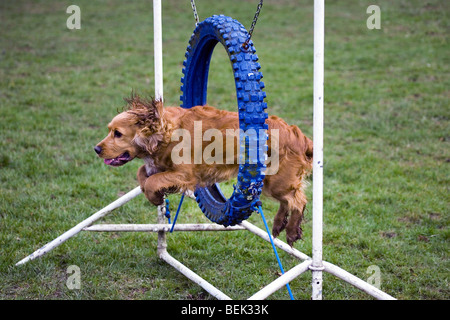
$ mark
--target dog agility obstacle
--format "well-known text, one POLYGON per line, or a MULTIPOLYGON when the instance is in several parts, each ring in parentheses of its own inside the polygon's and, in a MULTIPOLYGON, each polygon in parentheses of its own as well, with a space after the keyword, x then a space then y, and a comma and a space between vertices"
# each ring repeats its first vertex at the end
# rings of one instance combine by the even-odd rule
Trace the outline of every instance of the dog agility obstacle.
MULTIPOLYGON (((314 0, 314 124, 313 133, 314 153, 313 176, 313 213, 312 258, 278 239, 272 239, 270 232, 262 230, 245 220, 258 204, 258 199, 262 186, 259 182, 263 179, 260 169, 265 167, 261 163, 240 170, 241 180, 252 196, 239 201, 239 191, 227 200, 221 193, 217 185, 197 191, 195 195, 187 191, 186 196, 196 199, 205 215, 217 224, 190 224, 178 225, 165 223, 165 205, 158 206, 158 224, 93 224, 98 220, 142 193, 140 186, 134 189, 17 263, 17 266, 39 257, 47 253, 82 231, 101 232, 158 232, 157 254, 163 260, 218 299, 227 300, 231 298, 213 286, 173 257, 167 251, 166 234, 172 230, 177 232, 186 231, 230 231, 247 230, 272 243, 276 254, 276 247, 303 261, 251 296, 248 300, 258 300, 265 299, 300 275, 308 271, 312 271, 312 300, 322 300, 322 273, 327 272, 343 280, 377 299, 392 300, 393 297, 342 269, 322 259, 323 215, 323 104, 324 66, 324 0, 314 0), (249 170, 258 170, 257 182, 244 179, 249 170), (238 207, 245 207, 244 214, 239 213, 238 207)), ((206 20, 205 36, 194 33, 187 51, 182 89, 183 93, 182 99, 183 107, 206 103, 206 87, 210 56, 215 44, 220 41, 226 49, 234 46, 234 42, 227 43, 228 39, 218 28, 222 22, 230 23, 236 20, 222 16, 216 16, 206 20), (185 86, 193 75, 202 76, 201 85, 196 88, 185 86), (201 50, 197 51, 200 55, 192 60, 195 55, 191 44, 198 45, 195 40, 207 39, 200 45, 207 45, 201 50), (196 66, 201 70, 196 69, 195 63, 191 66, 192 61, 205 63, 196 66), (219 35, 215 38, 211 37, 212 31, 219 35)), ((155 97, 162 100, 163 92, 161 0, 153 0, 155 69, 155 97)), ((260 103, 256 109, 259 116, 251 119, 263 119, 251 123, 264 128, 264 121, 267 116, 263 100, 265 96, 258 78, 258 86, 252 86, 257 92, 254 101, 260 103)), ((239 111, 248 112, 243 104, 239 105, 239 89, 243 88, 235 75, 239 111)), ((249 59, 253 64, 247 75, 254 69, 260 69, 255 60, 249 59)), ((233 49, 227 49, 233 64, 233 49)), ((252 44, 248 43, 250 52, 254 50, 252 44)), ((260 205, 258 208, 265 222, 260 205)), ((196 31, 203 29, 197 25, 196 31)), ((244 122, 247 123, 245 115, 243 115, 244 122)), ((242 41, 237 38, 237 44, 242 41)), ((263 149, 263 143, 259 148, 263 149)))
POLYGON ((227 51, 233 69, 238 103, 239 121, 239 128, 244 132, 251 132, 256 133, 249 136, 240 134, 240 148, 239 171, 234 191, 229 200, 225 198, 217 184, 203 188, 196 188, 195 193, 196 199, 203 213, 213 222, 227 226, 234 225, 248 218, 256 210, 256 204, 262 191, 264 175, 267 145, 267 132, 268 126, 265 122, 268 116, 264 111, 267 107, 267 103, 263 102, 266 95, 263 89, 262 75, 253 43, 249 40, 248 47, 244 50, 243 45, 249 37, 247 30, 237 20, 221 15, 208 18, 197 24, 186 51, 183 67, 181 106, 185 108, 191 108, 195 106, 204 106, 207 102, 207 89, 210 60, 216 44, 220 42, 227 51))

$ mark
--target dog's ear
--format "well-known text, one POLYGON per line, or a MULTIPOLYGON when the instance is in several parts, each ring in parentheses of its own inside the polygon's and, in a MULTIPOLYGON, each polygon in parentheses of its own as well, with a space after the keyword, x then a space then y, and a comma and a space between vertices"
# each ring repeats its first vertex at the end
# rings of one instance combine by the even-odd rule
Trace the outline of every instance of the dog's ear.
POLYGON ((163 139, 163 129, 164 125, 163 114, 164 110, 162 101, 160 100, 142 98, 133 92, 131 98, 123 99, 127 102, 128 108, 128 112, 134 115, 136 119, 136 124, 139 128, 133 141, 141 148, 151 154, 155 152, 159 144, 163 139))
POLYGON ((159 133, 151 133, 151 132, 148 128, 144 128, 137 132, 137 133, 134 139, 135 144, 138 146, 147 152, 147 153, 152 154, 157 150, 158 146, 158 145, 163 139, 163 134, 159 133))
POLYGON ((136 125, 143 128, 147 127, 150 131, 157 132, 162 127, 163 109, 163 104, 161 100, 156 100, 152 98, 148 99, 142 98, 138 95, 134 93, 132 93, 131 97, 123 99, 127 102, 128 109, 127 113, 133 114, 136 118, 136 125))

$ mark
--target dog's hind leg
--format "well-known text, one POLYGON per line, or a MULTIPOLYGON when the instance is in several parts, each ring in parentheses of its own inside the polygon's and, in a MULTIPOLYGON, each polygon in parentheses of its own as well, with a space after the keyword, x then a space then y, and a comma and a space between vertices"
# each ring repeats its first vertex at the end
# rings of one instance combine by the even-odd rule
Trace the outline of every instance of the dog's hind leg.
POLYGON ((303 186, 301 183, 301 187, 295 190, 288 198, 290 214, 289 220, 286 226, 286 239, 289 245, 292 246, 294 242, 302 238, 302 232, 301 225, 303 218, 304 212, 307 202, 307 200, 303 190, 303 186))
POLYGON ((304 205, 302 209, 296 208, 292 209, 290 217, 286 227, 286 239, 289 245, 292 247, 294 242, 300 239, 302 239, 302 233, 301 224, 305 207, 304 205))
POLYGON ((272 229, 272 233, 274 237, 278 237, 280 233, 284 230, 286 231, 286 240, 291 247, 295 241, 301 239, 302 235, 302 230, 300 226, 302 222, 304 211, 307 203, 307 199, 303 190, 303 183, 298 178, 293 181, 280 181, 277 176, 264 180, 268 182, 264 191, 268 195, 279 201, 280 205, 278 212, 275 216, 272 229))
POLYGON ((288 222, 288 215, 289 213, 288 206, 287 202, 281 200, 279 209, 274 219, 272 230, 272 236, 276 238, 285 228, 288 222))
POLYGON ((280 200, 280 207, 274 219, 272 231, 273 236, 276 237, 286 228, 286 239, 289 245, 292 246, 294 242, 302 238, 302 233, 301 224, 303 219, 303 215, 307 202, 301 190, 296 190, 294 193, 295 196, 288 196, 288 201, 284 200, 280 200))

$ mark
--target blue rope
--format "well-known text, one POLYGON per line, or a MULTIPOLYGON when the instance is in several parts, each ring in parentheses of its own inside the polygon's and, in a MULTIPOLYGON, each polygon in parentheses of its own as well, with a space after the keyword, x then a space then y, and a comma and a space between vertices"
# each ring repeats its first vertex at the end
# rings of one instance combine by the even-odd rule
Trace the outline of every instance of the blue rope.
MULTIPOLYGON (((280 268, 282 274, 284 274, 284 269, 283 269, 281 261, 279 257, 275 246, 267 223, 263 213, 261 205, 258 205, 258 210, 262 218, 267 232, 273 249, 280 268)), ((290 288, 289 284, 286 284, 287 289, 290 296, 291 300, 294 300, 294 298, 290 288)))
POLYGON ((178 207, 173 223, 171 228, 170 233, 172 233, 175 225, 176 223, 177 218, 181 208, 181 206, 183 202, 185 194, 183 193, 179 204, 178 207))

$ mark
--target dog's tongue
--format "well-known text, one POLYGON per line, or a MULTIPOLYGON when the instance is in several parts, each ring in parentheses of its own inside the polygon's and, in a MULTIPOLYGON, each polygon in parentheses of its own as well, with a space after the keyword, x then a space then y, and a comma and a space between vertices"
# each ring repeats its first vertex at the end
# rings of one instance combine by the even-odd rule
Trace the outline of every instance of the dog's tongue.
POLYGON ((128 152, 125 152, 125 153, 115 158, 111 159, 104 159, 104 162, 106 165, 119 166, 124 164, 130 160, 130 156, 128 152))
POLYGON ((104 163, 107 165, 111 165, 111 163, 116 159, 104 159, 104 163))

